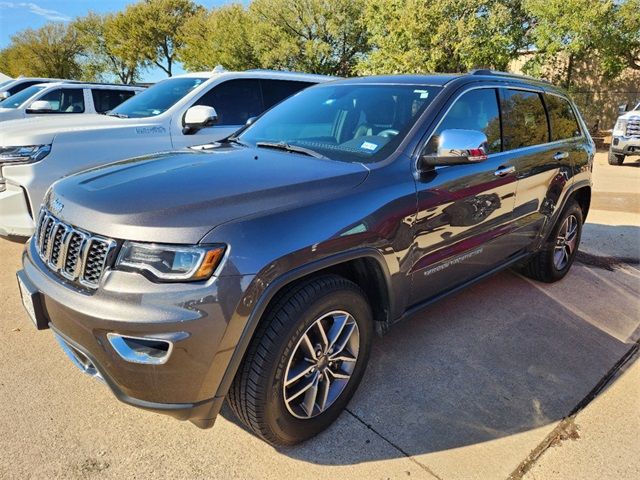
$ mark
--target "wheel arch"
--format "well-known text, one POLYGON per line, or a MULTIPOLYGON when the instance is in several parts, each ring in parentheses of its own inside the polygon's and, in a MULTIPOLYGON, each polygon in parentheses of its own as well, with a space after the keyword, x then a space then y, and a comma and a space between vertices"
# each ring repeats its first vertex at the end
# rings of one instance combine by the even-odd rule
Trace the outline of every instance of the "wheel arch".
POLYGON ((342 276, 352 281, 360 286, 371 304, 376 332, 380 334, 384 333, 391 322, 394 309, 390 275, 383 255, 377 250, 367 248, 341 254, 310 263, 294 269, 281 276, 269 283, 256 302, 233 353, 216 393, 216 397, 225 397, 244 357, 260 321, 264 318, 267 311, 281 296, 298 283, 306 281, 314 277, 329 274, 334 274, 342 276))

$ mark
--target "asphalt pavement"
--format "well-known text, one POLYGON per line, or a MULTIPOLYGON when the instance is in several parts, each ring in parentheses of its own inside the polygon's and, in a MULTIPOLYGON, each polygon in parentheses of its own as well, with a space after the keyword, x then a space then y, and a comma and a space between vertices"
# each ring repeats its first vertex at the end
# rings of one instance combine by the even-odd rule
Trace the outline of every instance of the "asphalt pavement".
POLYGON ((105 386, 81 374, 62 353, 49 331, 36 332, 23 311, 15 279, 23 246, 0 239, 0 479, 80 478, 363 479, 411 478, 440 479, 631 479, 640 478, 640 364, 637 351, 640 328, 640 159, 615 168, 606 164, 606 154, 598 153, 594 175, 595 189, 578 262, 564 281, 551 285, 534 282, 508 270, 438 303, 393 328, 386 337, 375 341, 367 376, 345 412, 326 432, 296 448, 274 449, 244 430, 226 407, 213 429, 207 430, 118 403, 105 386))

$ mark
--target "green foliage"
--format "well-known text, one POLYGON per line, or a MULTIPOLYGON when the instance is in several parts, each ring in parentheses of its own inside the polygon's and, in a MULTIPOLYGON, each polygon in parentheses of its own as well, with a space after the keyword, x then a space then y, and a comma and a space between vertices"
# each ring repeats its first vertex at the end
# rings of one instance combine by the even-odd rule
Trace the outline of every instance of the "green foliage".
POLYGON ((370 34, 370 42, 373 52, 357 66, 360 73, 441 72, 457 72, 483 67, 504 70, 525 43, 525 36, 529 22, 520 0, 372 0, 367 3, 364 20, 370 34))
POLYGON ((131 56, 136 52, 140 54, 143 59, 157 66, 171 76, 173 65, 178 58, 178 52, 183 46, 183 39, 178 33, 189 19, 202 9, 190 0, 145 0, 128 6, 123 13, 117 15, 120 25, 120 31, 128 35, 127 39, 122 42, 122 53, 126 53, 131 56))
POLYGON ((86 17, 78 18, 73 22, 72 27, 76 30, 79 40, 85 49, 82 55, 84 59, 83 64, 85 76, 103 79, 107 76, 114 76, 122 83, 128 84, 138 80, 142 69, 147 63, 139 52, 127 39, 127 32, 123 28, 123 14, 112 14, 100 15, 90 12, 86 17))
POLYGON ((0 51, 0 70, 13 77, 21 75, 73 79, 79 79, 84 75, 77 56, 83 52, 83 47, 75 30, 61 23, 50 23, 38 29, 28 29, 18 33, 12 37, 10 46, 0 51))
POLYGON ((180 29, 180 37, 182 44, 179 53, 180 58, 186 68, 190 70, 212 70, 216 65, 221 65, 230 70, 242 70, 261 66, 251 43, 253 27, 253 20, 241 4, 231 4, 210 11, 202 10, 188 19, 180 29))
POLYGON ((266 68, 297 70, 313 73, 343 75, 353 75, 357 62, 368 52, 367 34, 366 27, 362 21, 366 0, 254 0, 249 7, 249 12, 254 21, 252 44, 261 65, 266 68))

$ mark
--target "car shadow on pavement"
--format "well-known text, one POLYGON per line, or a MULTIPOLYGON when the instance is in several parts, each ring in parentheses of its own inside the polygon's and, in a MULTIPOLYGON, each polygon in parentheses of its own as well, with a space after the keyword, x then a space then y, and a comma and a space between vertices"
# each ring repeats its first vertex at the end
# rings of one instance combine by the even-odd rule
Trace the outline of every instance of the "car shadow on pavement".
MULTIPOLYGON (((367 372, 361 386, 338 422, 321 435, 297 447, 278 449, 285 455, 309 462, 323 464, 354 464, 392 456, 417 455, 464 447, 551 425, 569 414, 632 346, 640 333, 637 303, 639 270, 632 266, 605 268, 577 263, 564 281, 551 285, 534 282, 508 270, 424 310, 412 318, 394 326, 386 336, 375 341, 367 372), (393 447, 377 453, 377 459, 365 448, 350 448, 353 443, 365 440, 353 437, 354 423, 372 430, 393 447), (339 457, 330 453, 342 448, 339 457)), ((226 408, 222 415, 237 423, 226 408)))

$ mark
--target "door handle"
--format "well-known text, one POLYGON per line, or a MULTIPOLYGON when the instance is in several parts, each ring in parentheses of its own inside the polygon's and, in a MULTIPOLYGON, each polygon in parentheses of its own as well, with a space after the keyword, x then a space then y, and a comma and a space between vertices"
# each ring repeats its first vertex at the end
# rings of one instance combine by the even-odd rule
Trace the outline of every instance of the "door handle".
POLYGON ((516 170, 514 166, 500 166, 494 173, 495 176, 502 177, 512 173, 515 173, 516 170))
POLYGON ((557 161, 564 159, 565 159, 569 156, 568 152, 558 152, 553 155, 553 159, 557 161))

